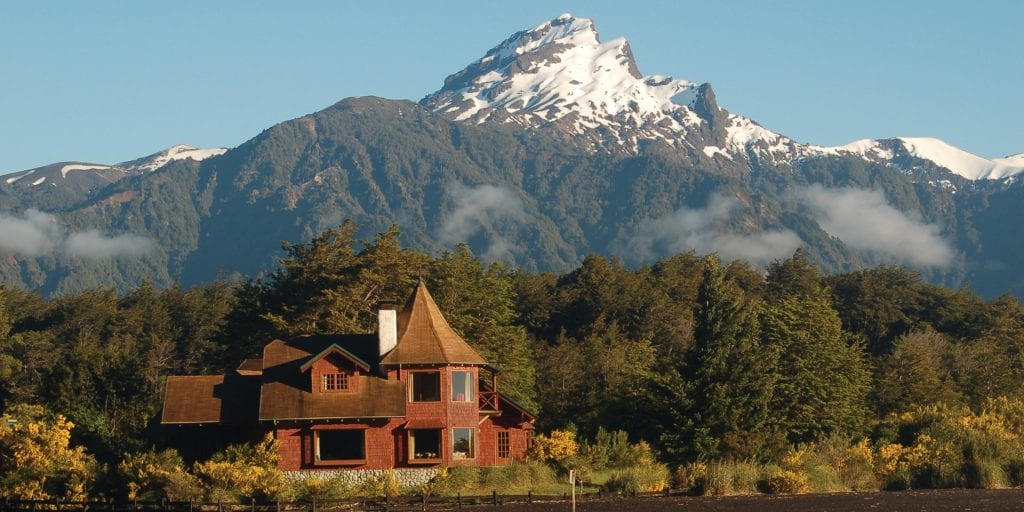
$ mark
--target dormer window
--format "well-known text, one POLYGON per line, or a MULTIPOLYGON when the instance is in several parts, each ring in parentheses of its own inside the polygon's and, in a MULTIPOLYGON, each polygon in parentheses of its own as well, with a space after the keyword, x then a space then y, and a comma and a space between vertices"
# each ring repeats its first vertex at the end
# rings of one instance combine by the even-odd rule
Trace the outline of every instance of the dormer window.
POLYGON ((326 392, 335 391, 344 391, 349 389, 349 376, 345 373, 328 373, 322 375, 322 383, 321 390, 326 392))

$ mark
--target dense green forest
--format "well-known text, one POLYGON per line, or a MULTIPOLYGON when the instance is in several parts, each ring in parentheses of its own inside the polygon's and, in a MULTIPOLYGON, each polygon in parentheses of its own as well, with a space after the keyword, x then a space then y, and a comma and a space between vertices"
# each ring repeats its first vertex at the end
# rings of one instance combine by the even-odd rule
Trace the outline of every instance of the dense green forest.
MULTIPOLYGON (((636 269, 606 257, 592 256, 568 274, 533 273, 484 262, 464 247, 436 256, 402 247, 396 227, 370 240, 356 240, 357 227, 349 222, 301 244, 287 244, 276 271, 267 277, 239 282, 223 279, 188 289, 142 286, 124 295, 103 289, 52 298, 14 288, 0 289, 0 411, 23 410, 25 403, 72 421, 71 446, 80 446, 110 470, 126 455, 164 447, 158 420, 165 376, 228 372, 274 337, 306 333, 373 332, 378 302, 404 300, 417 281, 423 278, 453 327, 487 359, 503 370, 503 391, 539 414, 541 431, 567 430, 586 440, 622 430, 632 442, 646 441, 657 458, 674 468, 712 461, 778 462, 807 446, 899 446, 909 449, 940 437, 938 426, 975 421, 994 411, 1024 426, 1024 306, 1010 295, 987 301, 965 289, 953 290, 926 283, 910 269, 885 266, 825 277, 800 252, 770 265, 765 273, 742 262, 722 263, 716 256, 684 253, 636 269)), ((1006 475, 1024 467, 1024 449, 1000 466, 1006 475)), ((971 485, 972 480, 941 481, 942 473, 931 465, 932 485, 971 485)), ((961 468, 982 450, 973 444, 959 453, 961 468)), ((9 462, 11 448, 0 443, 0 473, 9 462)))

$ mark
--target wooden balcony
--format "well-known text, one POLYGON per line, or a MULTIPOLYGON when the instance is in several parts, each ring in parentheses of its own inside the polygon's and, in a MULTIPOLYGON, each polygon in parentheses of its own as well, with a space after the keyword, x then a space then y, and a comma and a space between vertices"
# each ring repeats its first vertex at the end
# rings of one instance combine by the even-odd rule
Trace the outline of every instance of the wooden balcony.
POLYGON ((499 407, 499 402, 498 393, 495 391, 485 390, 483 389, 479 391, 479 409, 482 414, 496 414, 500 412, 499 407))

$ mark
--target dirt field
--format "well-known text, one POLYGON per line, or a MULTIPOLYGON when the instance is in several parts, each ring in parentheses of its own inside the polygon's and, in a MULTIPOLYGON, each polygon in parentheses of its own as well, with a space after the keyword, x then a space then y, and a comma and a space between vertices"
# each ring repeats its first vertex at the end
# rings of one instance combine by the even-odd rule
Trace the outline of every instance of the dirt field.
MULTIPOLYGON (((894 492, 825 494, 784 496, 672 497, 626 499, 582 502, 577 504, 577 512, 663 512, 667 511, 688 512, 851 512, 868 511, 891 512, 987 512, 1024 511, 1024 490, 1020 489, 1004 490, 941 490, 894 492)), ((566 502, 526 505, 507 505, 498 509, 504 511, 565 512, 570 509, 570 504, 566 502)))

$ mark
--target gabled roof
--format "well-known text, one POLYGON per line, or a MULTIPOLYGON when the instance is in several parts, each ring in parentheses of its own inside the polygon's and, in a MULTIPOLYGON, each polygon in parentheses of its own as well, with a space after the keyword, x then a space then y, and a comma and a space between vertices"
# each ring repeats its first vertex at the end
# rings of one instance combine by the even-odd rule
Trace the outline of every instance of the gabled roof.
POLYGON ((236 372, 240 375, 253 376, 262 374, 262 359, 258 358, 249 358, 251 359, 246 359, 237 367, 236 372))
POLYGON ((317 361, 331 354, 335 353, 350 361, 358 367, 362 368, 366 372, 370 371, 370 365, 357 356, 353 354, 349 351, 335 343, 332 344, 314 356, 310 358, 299 368, 301 372, 304 372, 317 361))
POLYGON ((420 364, 452 364, 487 365, 486 361, 451 328, 431 296, 424 283, 420 283, 397 317, 398 340, 396 347, 383 357, 380 364, 385 365, 420 364))

